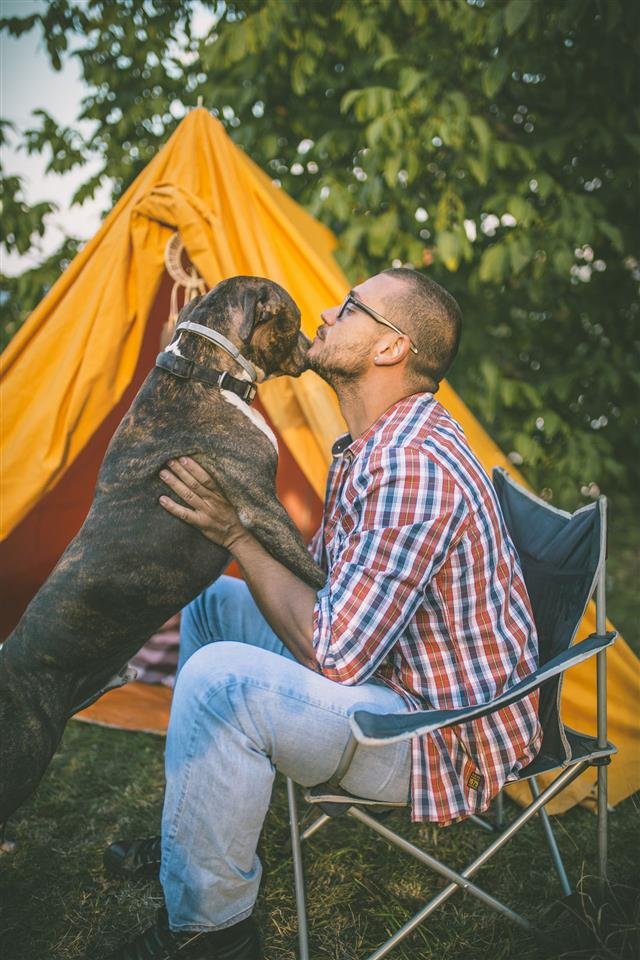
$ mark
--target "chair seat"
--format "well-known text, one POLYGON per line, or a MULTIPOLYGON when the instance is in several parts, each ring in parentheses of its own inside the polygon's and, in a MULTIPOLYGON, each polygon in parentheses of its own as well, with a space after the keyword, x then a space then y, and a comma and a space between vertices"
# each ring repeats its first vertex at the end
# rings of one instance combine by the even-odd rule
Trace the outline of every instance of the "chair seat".
POLYGON ((304 794, 304 798, 307 803, 319 806, 328 817, 336 817, 346 813, 349 807, 356 805, 375 808, 380 810, 407 807, 409 800, 396 802, 382 801, 359 797, 329 783, 325 783, 308 788, 304 794))
POLYGON ((570 758, 560 757, 541 752, 527 767, 523 768, 516 779, 519 781, 560 768, 566 768, 584 760, 596 761, 602 758, 609 757, 617 752, 617 747, 608 741, 605 748, 598 747, 597 738, 564 727, 564 733, 569 744, 570 758))
MULTIPOLYGON (((570 759, 551 755, 547 753, 541 753, 525 768, 518 774, 517 781, 525 780, 534 776, 561 768, 566 768, 584 760, 595 761, 616 754, 617 748, 608 741, 606 748, 599 748, 595 737, 575 731, 565 726, 563 730, 570 747, 570 759)), ((310 804, 319 806, 329 817, 341 816, 351 805, 365 806, 382 810, 406 807, 409 801, 389 802, 359 797, 329 783, 323 783, 307 789, 304 794, 305 801, 310 804)))

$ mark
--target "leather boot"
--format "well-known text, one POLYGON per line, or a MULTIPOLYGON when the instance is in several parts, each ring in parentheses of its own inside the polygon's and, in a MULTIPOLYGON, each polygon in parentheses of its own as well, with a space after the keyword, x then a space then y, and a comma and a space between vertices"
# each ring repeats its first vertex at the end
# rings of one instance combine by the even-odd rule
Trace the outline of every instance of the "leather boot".
MULTIPOLYGON (((250 917, 224 929, 208 932, 174 932, 170 930, 166 911, 163 907, 158 913, 155 924, 115 951, 103 957, 103 960, 236 960, 263 960, 259 932, 254 920, 250 917)), ((86 960, 91 960, 87 954, 86 960)))

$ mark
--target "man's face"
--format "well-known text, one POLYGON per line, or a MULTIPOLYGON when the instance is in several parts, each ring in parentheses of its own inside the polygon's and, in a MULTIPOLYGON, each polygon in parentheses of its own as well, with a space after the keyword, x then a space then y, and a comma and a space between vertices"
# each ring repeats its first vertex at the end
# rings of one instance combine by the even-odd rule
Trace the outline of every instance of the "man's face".
MULTIPOLYGON (((377 343, 384 329, 363 311, 350 304, 339 318, 339 305, 321 312, 322 323, 307 354, 308 366, 331 384, 359 380, 373 364, 377 343)), ((388 275, 379 274, 354 287, 353 291, 366 304, 383 315, 397 281, 388 275)))

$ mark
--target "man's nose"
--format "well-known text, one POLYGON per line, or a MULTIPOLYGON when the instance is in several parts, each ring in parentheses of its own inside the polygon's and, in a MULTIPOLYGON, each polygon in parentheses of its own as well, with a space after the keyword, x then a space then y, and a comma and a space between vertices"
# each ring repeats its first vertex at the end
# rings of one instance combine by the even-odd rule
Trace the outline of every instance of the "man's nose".
POLYGON ((325 309, 327 310, 322 311, 320 315, 323 322, 327 325, 333 325, 336 321, 337 317, 338 307, 334 307, 325 309))

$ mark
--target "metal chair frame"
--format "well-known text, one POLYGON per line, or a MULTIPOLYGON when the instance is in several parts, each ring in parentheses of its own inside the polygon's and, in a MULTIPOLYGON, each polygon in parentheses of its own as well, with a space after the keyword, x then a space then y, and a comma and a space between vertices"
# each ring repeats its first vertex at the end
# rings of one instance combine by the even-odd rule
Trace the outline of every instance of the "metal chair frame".
MULTIPOLYGON (((564 896, 570 896, 572 889, 545 806, 590 766, 597 765, 597 866, 600 889, 603 894, 607 878, 607 766, 616 749, 607 739, 606 652, 617 636, 615 632, 606 632, 605 581, 606 542, 606 499, 602 496, 594 507, 599 510, 601 535, 597 570, 595 576, 596 632, 553 658, 506 693, 488 704, 448 711, 422 711, 404 715, 410 729, 398 732, 398 715, 381 716, 358 710, 351 719, 351 735, 338 768, 330 782, 304 791, 305 802, 323 811, 306 829, 301 830, 295 784, 287 778, 287 784, 296 905, 298 920, 299 960, 309 960, 308 933, 302 853, 302 844, 336 816, 345 815, 360 822, 447 880, 447 885, 365 960, 381 960, 458 890, 469 893, 528 932, 534 929, 531 922, 476 885, 472 879, 478 870, 514 836, 536 813, 540 816, 545 838, 564 896), (406 804, 385 804, 349 795, 339 787, 359 743, 374 746, 405 739, 478 718, 510 704, 575 665, 595 655, 597 659, 597 738, 586 737, 563 726, 563 735, 587 745, 586 753, 566 760, 558 776, 543 790, 539 789, 536 774, 525 768, 519 779, 529 781, 533 801, 506 827, 501 793, 497 798, 494 825, 477 815, 468 818, 496 837, 481 854, 461 871, 453 870, 425 851, 412 844, 367 812, 366 808, 406 807, 406 804)), ((520 488, 516 488, 539 504, 544 503, 520 488)), ((547 769, 559 769, 556 762, 547 769)))

